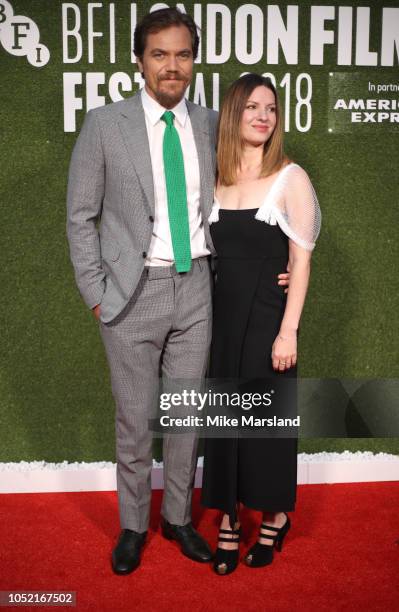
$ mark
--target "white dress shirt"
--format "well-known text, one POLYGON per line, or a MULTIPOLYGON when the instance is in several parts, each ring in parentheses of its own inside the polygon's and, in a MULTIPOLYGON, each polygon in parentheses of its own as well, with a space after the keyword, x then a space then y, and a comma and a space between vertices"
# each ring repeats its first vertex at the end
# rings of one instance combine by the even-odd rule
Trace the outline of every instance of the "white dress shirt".
MULTIPOLYGON (((163 138, 165 127, 165 122, 161 118, 166 109, 147 93, 145 86, 141 91, 150 151, 154 185, 155 213, 152 236, 145 266, 171 266, 174 262, 173 248, 169 223, 167 197, 163 158, 163 138)), ((175 116, 174 125, 179 135, 184 159, 188 212, 192 260, 207 255, 211 252, 207 249, 200 206, 200 181, 198 157, 191 124, 184 97, 175 107, 171 109, 175 116)))

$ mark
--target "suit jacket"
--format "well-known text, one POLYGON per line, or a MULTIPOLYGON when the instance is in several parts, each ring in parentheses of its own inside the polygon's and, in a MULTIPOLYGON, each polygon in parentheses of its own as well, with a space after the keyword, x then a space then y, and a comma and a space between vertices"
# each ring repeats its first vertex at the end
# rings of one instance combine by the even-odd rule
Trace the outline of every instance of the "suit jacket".
MULTIPOLYGON (((73 151, 69 171, 67 205, 67 232, 77 285, 84 300, 90 309, 101 303, 101 320, 108 323, 119 314, 133 295, 143 270, 152 235, 154 212, 154 198, 153 179, 147 131, 140 92, 128 99, 91 110, 87 114, 73 151)), ((211 252, 215 254, 209 231, 208 217, 212 208, 216 159, 216 131, 217 113, 186 101, 198 155, 201 187, 200 204, 207 245, 211 252)))

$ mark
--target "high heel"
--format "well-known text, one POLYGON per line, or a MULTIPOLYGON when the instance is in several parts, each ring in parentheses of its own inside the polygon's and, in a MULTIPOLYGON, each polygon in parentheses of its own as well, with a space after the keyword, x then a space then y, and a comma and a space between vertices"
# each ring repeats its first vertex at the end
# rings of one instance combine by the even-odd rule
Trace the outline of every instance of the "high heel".
POLYGON ((239 558, 239 545, 241 532, 241 528, 234 530, 219 529, 219 536, 218 541, 220 542, 237 543, 237 548, 228 550, 219 547, 216 549, 213 566, 215 572, 219 575, 225 575, 229 574, 235 570, 238 564, 239 558), (231 538, 227 538, 220 534, 227 534, 231 535, 231 538))
POLYGON ((279 528, 263 523, 261 525, 259 535, 261 538, 273 540, 273 543, 268 545, 257 542, 250 548, 245 558, 245 563, 250 567, 262 567, 273 562, 273 553, 274 547, 279 553, 282 549, 284 539, 291 526, 290 520, 287 514, 285 513, 287 519, 283 526, 279 528), (262 529, 267 530, 275 531, 275 534, 262 533, 262 529))

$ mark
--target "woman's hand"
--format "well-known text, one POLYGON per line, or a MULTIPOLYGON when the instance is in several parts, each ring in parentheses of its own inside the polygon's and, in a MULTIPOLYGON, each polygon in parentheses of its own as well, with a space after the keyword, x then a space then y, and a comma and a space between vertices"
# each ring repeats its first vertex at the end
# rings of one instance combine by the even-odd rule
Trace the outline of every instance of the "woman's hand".
POLYGON ((296 332, 289 332, 291 333, 278 334, 272 346, 272 354, 271 354, 273 369, 279 371, 284 371, 296 365, 297 359, 297 336, 296 332))

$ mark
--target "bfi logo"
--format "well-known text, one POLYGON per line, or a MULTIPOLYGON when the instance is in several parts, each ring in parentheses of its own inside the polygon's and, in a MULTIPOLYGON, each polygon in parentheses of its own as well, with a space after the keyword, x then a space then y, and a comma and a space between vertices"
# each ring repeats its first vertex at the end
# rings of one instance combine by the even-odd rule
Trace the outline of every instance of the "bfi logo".
POLYGON ((20 15, 14 15, 13 9, 10 3, 6 0, 0 0, 0 41, 5 50, 9 53, 15 56, 26 56, 28 61, 31 65, 39 68, 44 66, 48 63, 50 56, 49 50, 46 46, 39 42, 40 36, 39 30, 35 22, 28 17, 20 15))

